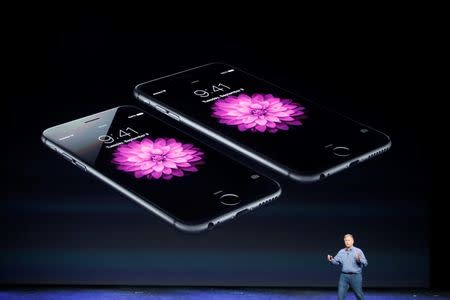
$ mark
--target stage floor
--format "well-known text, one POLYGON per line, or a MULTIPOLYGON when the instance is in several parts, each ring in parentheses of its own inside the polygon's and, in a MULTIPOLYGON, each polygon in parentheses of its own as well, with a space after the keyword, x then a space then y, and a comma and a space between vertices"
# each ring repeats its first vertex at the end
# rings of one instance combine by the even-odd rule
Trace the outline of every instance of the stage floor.
MULTIPOLYGON (((194 300, 199 299, 223 300, 244 299, 257 300, 279 299, 283 300, 300 299, 308 299, 312 300, 319 299, 337 299, 336 291, 329 289, 325 290, 313 289, 295 289, 231 288, 142 288, 138 287, 118 288, 63 288, 53 287, 49 288, 35 287, 29 288, 0 288, 0 299, 16 300, 21 299, 41 299, 98 300, 124 300, 161 299, 165 300, 176 299, 194 300)), ((412 290, 366 290, 365 299, 370 300, 393 299, 391 300, 422 299, 450 299, 450 292, 442 292, 410 289, 412 290)), ((350 291, 346 299, 356 299, 350 291)))

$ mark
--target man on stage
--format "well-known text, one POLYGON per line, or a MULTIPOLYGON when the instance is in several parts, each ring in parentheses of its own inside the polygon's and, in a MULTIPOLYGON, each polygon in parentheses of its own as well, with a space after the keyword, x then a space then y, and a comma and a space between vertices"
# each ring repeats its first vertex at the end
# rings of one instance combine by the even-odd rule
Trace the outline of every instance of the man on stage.
POLYGON ((339 281, 338 290, 338 300, 344 300, 345 298, 349 287, 351 287, 357 299, 363 300, 364 296, 362 288, 362 266, 366 267, 368 263, 362 250, 353 246, 354 242, 353 236, 347 233, 344 237, 345 248, 340 250, 335 257, 328 255, 327 257, 328 261, 335 265, 341 265, 342 268, 339 281))

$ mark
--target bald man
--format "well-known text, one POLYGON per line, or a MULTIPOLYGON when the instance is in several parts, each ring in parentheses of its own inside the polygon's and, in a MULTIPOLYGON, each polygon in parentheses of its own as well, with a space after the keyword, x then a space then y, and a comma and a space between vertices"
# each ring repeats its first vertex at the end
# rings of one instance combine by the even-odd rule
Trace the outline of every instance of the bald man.
POLYGON ((350 234, 346 234, 344 237, 345 248, 341 249, 335 257, 328 255, 327 256, 328 261, 335 265, 342 265, 338 288, 338 300, 344 300, 348 291, 349 287, 351 287, 357 299, 363 300, 364 296, 362 288, 362 268, 368 265, 367 259, 366 259, 362 250, 353 246, 354 242, 354 237, 350 234))

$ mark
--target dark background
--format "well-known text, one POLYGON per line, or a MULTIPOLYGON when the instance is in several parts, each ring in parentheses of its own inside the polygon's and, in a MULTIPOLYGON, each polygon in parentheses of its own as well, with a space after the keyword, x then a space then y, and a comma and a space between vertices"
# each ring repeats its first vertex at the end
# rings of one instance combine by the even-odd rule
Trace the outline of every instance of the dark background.
POLYGON ((64 9, 55 13, 41 9, 10 12, 4 37, 6 76, 2 125, 4 129, 2 153, 4 167, 0 212, 0 284, 97 284, 335 286, 339 270, 327 264, 325 257, 341 248, 343 234, 351 231, 370 261, 365 273, 366 287, 419 286, 448 287, 442 274, 449 267, 442 237, 446 234, 444 199, 433 198, 435 145, 429 134, 439 126, 439 110, 434 99, 425 98, 421 91, 428 76, 429 42, 420 20, 406 18, 397 10, 375 11, 370 15, 319 14, 315 19, 304 12, 271 8, 263 12, 243 12, 191 14, 181 8, 171 14, 162 14, 163 8, 119 8, 64 9), (377 158, 316 184, 295 184, 276 177, 284 189, 283 197, 272 204, 202 235, 187 235, 172 228, 130 201, 57 157, 40 143, 40 134, 45 128, 121 104, 137 104, 132 95, 132 88, 139 82, 212 61, 221 61, 234 65, 341 112, 389 134, 394 142, 391 150, 377 158))

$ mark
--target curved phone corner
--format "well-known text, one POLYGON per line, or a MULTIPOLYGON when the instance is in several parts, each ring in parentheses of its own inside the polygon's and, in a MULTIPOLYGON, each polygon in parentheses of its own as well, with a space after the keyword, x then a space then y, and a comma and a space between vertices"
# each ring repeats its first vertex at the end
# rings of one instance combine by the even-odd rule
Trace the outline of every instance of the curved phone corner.
POLYGON ((378 148, 382 148, 385 151, 389 149, 391 147, 392 143, 391 137, 387 134, 381 131, 377 130, 373 128, 371 128, 372 130, 376 132, 382 136, 386 139, 385 143, 380 147, 378 148))
POLYGON ((392 146, 392 141, 389 136, 386 135, 386 136, 388 139, 388 141, 384 147, 384 151, 385 151, 389 150, 392 146))
POLYGON ((273 196, 277 197, 280 196, 282 192, 282 188, 279 182, 273 179, 270 179, 276 184, 277 188, 277 192, 276 190, 274 194, 273 192, 273 196))
POLYGON ((283 192, 283 190, 281 184, 277 181, 273 179, 270 180, 275 184, 276 188, 276 190, 265 198, 270 198, 270 201, 274 200, 280 197, 283 192))
POLYGON ((141 85, 145 83, 139 83, 141 84, 137 84, 133 89, 133 96, 137 99, 139 99, 140 94, 140 90, 139 90, 141 85))
POLYGON ((291 171, 288 172, 288 177, 296 181, 304 183, 311 183, 319 181, 323 178, 321 175, 322 174, 301 174, 291 171))
POLYGON ((47 146, 48 146, 49 140, 47 137, 47 133, 51 131, 49 130, 52 130, 52 126, 51 128, 48 128, 44 130, 41 134, 40 138, 41 142, 45 144, 47 146))
POLYGON ((364 157, 361 159, 368 159, 378 155, 387 151, 392 147, 392 141, 390 137, 390 136, 383 132, 379 131, 377 131, 380 135, 384 137, 385 139, 384 143, 380 144, 382 145, 380 146, 369 153, 364 157))
POLYGON ((388 135, 384 133, 382 133, 385 137, 387 140, 387 142, 384 147, 386 151, 387 150, 390 149, 392 145, 392 141, 389 135, 388 135))
POLYGON ((279 198, 283 192, 281 185, 277 182, 278 181, 272 180, 276 183, 277 187, 277 190, 275 192, 268 196, 269 200, 270 203, 272 201, 279 198))
POLYGON ((44 135, 44 133, 42 133, 40 137, 41 142, 45 144, 47 144, 47 139, 44 135))
POLYGON ((215 224, 213 222, 197 224, 191 224, 183 223, 179 221, 174 221, 173 224, 177 229, 185 233, 193 233, 191 234, 200 233, 209 230, 213 228, 215 224))

